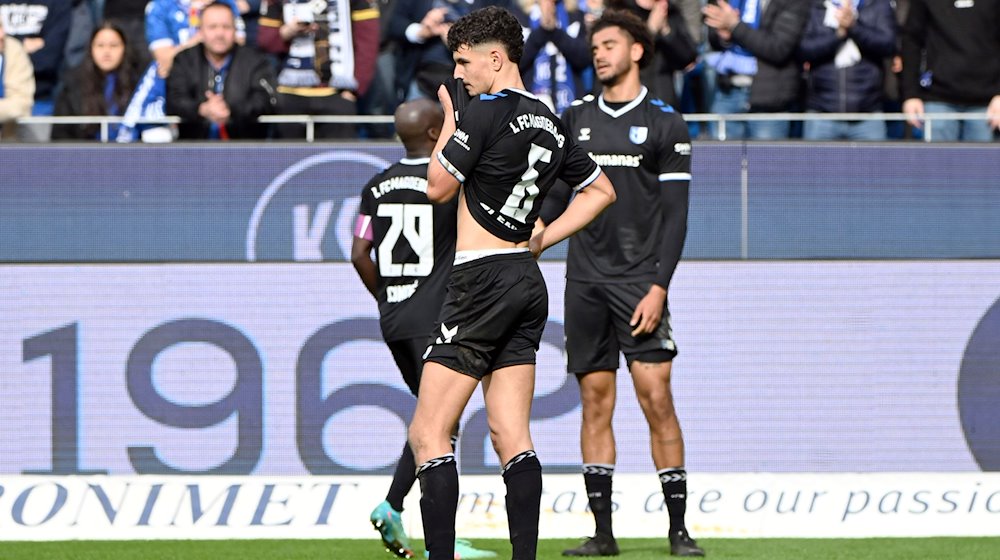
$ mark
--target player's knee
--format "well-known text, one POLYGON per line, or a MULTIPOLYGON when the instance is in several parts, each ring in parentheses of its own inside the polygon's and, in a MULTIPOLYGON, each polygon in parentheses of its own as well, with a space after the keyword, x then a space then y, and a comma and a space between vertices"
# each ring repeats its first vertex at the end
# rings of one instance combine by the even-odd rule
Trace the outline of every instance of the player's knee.
POLYGON ((441 438, 437 430, 418 419, 414 419, 408 430, 408 442, 415 456, 423 456, 425 451, 434 448, 441 438))
POLYGON ((426 448, 426 440, 419 424, 415 422, 408 427, 407 434, 407 440, 414 454, 418 454, 418 451, 426 448))
POLYGON ((581 401, 584 410, 584 414, 591 413, 596 415, 609 414, 613 408, 615 400, 615 395, 614 391, 604 387, 581 387, 581 401))
POLYGON ((609 391, 598 390, 585 392, 587 394, 581 393, 581 401, 585 406, 589 406, 595 409, 600 409, 602 410, 608 408, 614 404, 615 394, 609 391))
POLYGON ((654 402, 645 409, 646 416, 649 420, 650 426, 654 429, 661 427, 666 426, 668 430, 673 426, 677 424, 677 411, 674 407, 673 401, 669 399, 662 399, 654 402))
POLYGON ((490 425, 490 437, 494 450, 499 457, 506 457, 511 455, 511 453, 521 451, 531 447, 530 442, 530 437, 525 429, 511 429, 500 426, 490 425))
POLYGON ((674 413, 674 404, 671 390, 669 386, 658 386, 651 389, 643 390, 638 392, 638 396, 641 406, 648 411, 654 411, 672 414, 674 413))
POLYGON ((491 443, 495 452, 499 456, 503 455, 502 454, 504 444, 504 440, 501 435, 497 432, 491 429, 490 432, 490 437, 491 443))

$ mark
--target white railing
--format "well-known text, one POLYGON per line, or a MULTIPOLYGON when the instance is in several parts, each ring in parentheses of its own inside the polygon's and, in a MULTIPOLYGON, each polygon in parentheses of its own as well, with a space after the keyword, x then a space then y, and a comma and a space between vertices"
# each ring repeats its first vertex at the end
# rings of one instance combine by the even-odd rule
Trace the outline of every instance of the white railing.
POLYGON ((305 124, 305 142, 315 142, 315 124, 391 124, 395 121, 393 116, 355 115, 302 115, 268 115, 259 117, 258 122, 276 124, 305 124))
MULTIPOLYGON (((17 119, 18 125, 25 124, 77 125, 96 124, 100 125, 99 140, 103 143, 110 142, 109 133, 110 125, 121 123, 124 118, 119 116, 32 116, 17 119)), ((176 124, 181 122, 181 118, 174 116, 166 116, 161 118, 151 119, 142 118, 137 120, 137 124, 176 124)))
MULTIPOLYGON (((724 142, 727 138, 727 122, 767 121, 906 121, 909 117, 903 113, 764 113, 718 114, 691 113, 682 116, 687 122, 713 122, 718 124, 718 139, 724 142)), ((315 142, 315 124, 393 124, 393 116, 361 115, 303 115, 268 115, 258 118, 259 122, 270 124, 305 124, 305 142, 315 142)), ((34 116, 17 119, 19 124, 53 124, 57 125, 100 124, 100 142, 109 142, 109 126, 122 122, 122 117, 106 116, 34 116)), ((928 113, 924 115, 924 141, 931 141, 933 136, 933 122, 938 121, 975 120, 988 120, 987 112, 974 113, 928 113)), ((181 122, 179 117, 168 116, 158 119, 139 119, 139 124, 176 124, 181 122)))
MULTIPOLYGON (((717 122, 719 126, 718 133, 718 140, 723 141, 727 140, 726 127, 727 122, 772 121, 885 121, 890 122, 901 121, 905 122, 909 117, 906 113, 755 113, 733 114, 696 114, 683 114, 684 119, 689 122, 717 122)), ((924 122, 923 130, 924 134, 924 141, 928 142, 932 141, 933 121, 942 121, 987 120, 988 114, 984 112, 976 113, 968 113, 950 112, 948 113, 927 113, 921 118, 924 122)))

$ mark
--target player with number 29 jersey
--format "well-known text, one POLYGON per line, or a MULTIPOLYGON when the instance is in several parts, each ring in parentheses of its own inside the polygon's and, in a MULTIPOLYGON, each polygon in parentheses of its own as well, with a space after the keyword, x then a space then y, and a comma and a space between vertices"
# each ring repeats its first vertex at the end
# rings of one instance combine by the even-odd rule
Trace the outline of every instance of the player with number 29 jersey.
POLYGON ((493 94, 482 94, 472 99, 457 126, 457 130, 437 157, 440 163, 463 184, 468 209, 477 222, 490 233, 506 241, 523 242, 529 239, 543 199, 550 185, 559 177, 577 190, 591 184, 600 174, 601 170, 588 155, 576 145, 561 123, 539 99, 527 91, 510 88, 493 94))
POLYGON ((379 272, 377 296, 382 331, 385 341, 427 336, 441 307, 455 251, 456 199, 444 204, 431 204, 426 195, 428 158, 404 158, 371 179, 362 191, 355 235, 373 242, 379 272))

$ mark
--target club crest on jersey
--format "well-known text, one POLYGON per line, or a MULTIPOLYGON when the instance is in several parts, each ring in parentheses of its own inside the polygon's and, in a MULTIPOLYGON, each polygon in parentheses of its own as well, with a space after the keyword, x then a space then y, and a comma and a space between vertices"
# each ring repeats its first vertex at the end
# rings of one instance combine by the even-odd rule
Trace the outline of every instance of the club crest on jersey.
POLYGON ((629 132, 629 137, 630 141, 634 144, 640 144, 644 143, 647 138, 648 134, 648 128, 640 126, 631 126, 629 132))
POLYGON ((591 138, 590 133, 591 135, 591 128, 581 128, 580 133, 578 137, 578 141, 589 141, 591 138))

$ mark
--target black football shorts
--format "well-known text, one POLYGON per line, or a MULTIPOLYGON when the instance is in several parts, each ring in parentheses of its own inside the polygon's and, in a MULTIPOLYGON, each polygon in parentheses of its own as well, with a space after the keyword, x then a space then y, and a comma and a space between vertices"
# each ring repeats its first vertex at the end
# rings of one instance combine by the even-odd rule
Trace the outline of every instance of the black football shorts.
POLYGON ((426 337, 419 337, 390 341, 386 342, 407 386, 414 396, 418 396, 419 383, 423 364, 422 355, 426 347, 426 337))
POLYGON ((531 253, 526 251, 488 256, 457 265, 452 270, 444 303, 437 326, 430 337, 423 360, 439 363, 451 369, 478 379, 495 370, 509 366, 535 363, 536 354, 548 316, 548 297, 543 277, 531 253))
POLYGON ((672 361, 677 352, 670 325, 669 311, 665 305, 660 323, 654 333, 633 337, 631 333, 634 328, 629 323, 637 305, 648 292, 651 282, 616 284, 589 283, 567 280, 565 296, 565 328, 567 363, 567 372, 577 374, 605 370, 616 371, 619 365, 619 351, 625 355, 627 366, 634 361, 657 363, 672 361))

